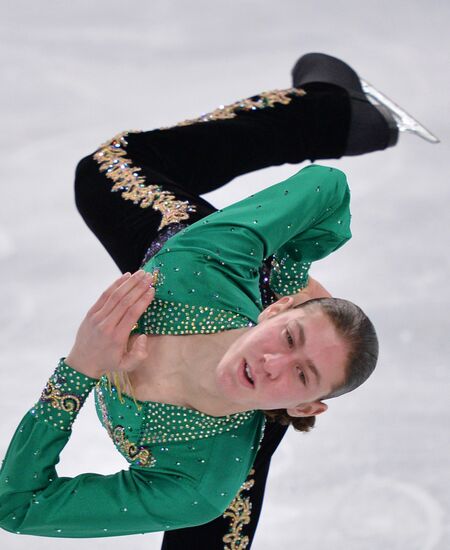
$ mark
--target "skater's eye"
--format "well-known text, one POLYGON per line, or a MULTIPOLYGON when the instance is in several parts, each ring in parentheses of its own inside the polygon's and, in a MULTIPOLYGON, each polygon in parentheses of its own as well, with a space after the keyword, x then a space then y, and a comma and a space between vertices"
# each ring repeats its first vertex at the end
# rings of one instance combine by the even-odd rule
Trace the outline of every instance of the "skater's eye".
POLYGON ((294 340, 291 334, 287 328, 286 331, 286 340, 290 349, 291 348, 294 346, 294 340))
POLYGON ((299 377, 301 381, 305 386, 306 384, 306 379, 305 375, 303 371, 300 367, 297 367, 298 373, 299 373, 299 377))

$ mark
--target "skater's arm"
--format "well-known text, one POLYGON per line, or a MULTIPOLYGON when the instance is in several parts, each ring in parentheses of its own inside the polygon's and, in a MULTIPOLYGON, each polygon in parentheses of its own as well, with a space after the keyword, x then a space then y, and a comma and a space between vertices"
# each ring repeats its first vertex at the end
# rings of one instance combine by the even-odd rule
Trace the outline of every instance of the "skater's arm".
POLYGON ((43 392, 39 401, 22 419, 8 448, 0 475, 0 527, 14 533, 55 537, 104 537, 149 532, 200 524, 220 515, 221 511, 208 503, 196 490, 188 476, 184 476, 134 469, 110 475, 86 473, 73 477, 59 477, 55 468, 59 461, 60 455, 71 435, 71 427, 85 400, 98 380, 84 376, 61 361, 43 392))
POLYGON ((164 279, 157 290, 157 297, 165 299, 175 287, 178 301, 193 304, 209 304, 213 295, 217 295, 216 304, 232 311, 237 298, 236 288, 245 293, 255 305, 261 306, 258 280, 260 266, 265 258, 274 255, 274 263, 271 275, 271 288, 281 296, 295 293, 307 285, 309 267, 313 261, 323 258, 344 244, 350 237, 350 194, 345 175, 339 170, 321 166, 311 165, 283 181, 213 214, 175 235, 155 257, 146 269, 152 269, 160 264, 164 267, 164 279))
POLYGON ((322 167, 310 166, 309 173, 314 169, 313 177, 307 182, 303 182, 306 195, 301 203, 298 216, 304 214, 310 225, 298 233, 276 250, 273 255, 270 283, 272 289, 278 296, 295 295, 303 290, 302 300, 320 297, 326 297, 330 295, 316 280, 309 284, 309 269, 312 262, 323 258, 343 245, 351 237, 350 226, 350 194, 345 175, 338 170, 322 167), (314 192, 317 198, 314 202, 314 192))
POLYGON ((26 413, 16 430, 5 456, 0 474, 0 528, 16 533, 60 537, 101 537, 163 530, 206 522, 220 514, 221 510, 207 501, 196 489, 189 474, 168 472, 163 474, 150 470, 131 469, 107 476, 91 473, 85 473, 72 478, 58 476, 56 469, 60 456, 70 437, 73 423, 89 394, 106 368, 127 370, 138 364, 145 354, 145 348, 138 341, 126 352, 129 330, 152 298, 154 291, 148 292, 148 284, 137 274, 132 277, 122 277, 103 294, 90 310, 79 328, 70 358, 62 358, 34 407, 26 413))

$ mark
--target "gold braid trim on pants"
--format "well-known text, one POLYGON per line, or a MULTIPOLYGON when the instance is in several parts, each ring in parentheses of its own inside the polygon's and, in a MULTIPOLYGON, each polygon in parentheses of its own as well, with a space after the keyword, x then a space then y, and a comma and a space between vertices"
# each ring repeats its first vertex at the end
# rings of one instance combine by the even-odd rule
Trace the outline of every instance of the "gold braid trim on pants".
POLYGON ((249 478, 255 474, 255 469, 251 469, 248 477, 239 490, 236 496, 223 514, 224 518, 230 518, 230 522, 229 533, 223 537, 224 546, 224 550, 245 550, 249 544, 250 540, 247 535, 242 536, 242 530, 244 526, 249 524, 251 520, 251 511, 252 505, 249 496, 243 497, 242 492, 250 490, 253 486, 256 480, 249 478))
MULTIPOLYGON (((132 130, 119 133, 100 147, 94 155, 94 158, 100 166, 100 171, 105 173, 107 178, 112 180, 114 184, 111 191, 122 191, 121 196, 126 200, 131 200, 142 208, 151 207, 162 214, 159 230, 170 224, 189 219, 189 214, 196 211, 196 206, 191 204, 187 201, 180 201, 170 192, 165 190, 159 185, 146 185, 146 177, 140 174, 142 167, 134 166, 131 159, 127 157, 126 149, 128 144, 125 137, 130 133, 137 133, 141 130, 132 130)), ((180 126, 187 126, 198 123, 235 118, 241 112, 273 108, 276 104, 288 105, 294 97, 300 97, 307 94, 302 88, 288 88, 283 90, 275 90, 264 92, 249 98, 243 99, 229 105, 221 106, 213 111, 194 119, 185 120, 171 127, 164 127, 159 130, 165 130, 180 126)))
POLYGON ((235 118, 241 111, 254 111, 273 107, 277 104, 288 105, 294 97, 301 97, 306 95, 306 91, 300 88, 289 88, 282 90, 275 90, 263 92, 252 97, 240 100, 228 105, 221 105, 213 111, 196 118, 182 121, 171 127, 163 127, 159 130, 164 130, 176 127, 187 126, 199 123, 208 122, 216 120, 222 120, 235 118))
POLYGON ((160 185, 145 185, 146 177, 140 174, 142 167, 134 166, 132 160, 127 157, 126 148, 128 144, 125 138, 130 133, 140 132, 135 130, 122 132, 103 144, 94 155, 101 172, 105 172, 106 177, 114 182, 111 192, 122 191, 121 196, 126 200, 131 200, 142 208, 152 207, 156 211, 160 211, 162 218, 158 230, 170 224, 189 219, 190 213, 196 211, 196 207, 187 201, 179 201, 171 192, 163 190, 160 185))

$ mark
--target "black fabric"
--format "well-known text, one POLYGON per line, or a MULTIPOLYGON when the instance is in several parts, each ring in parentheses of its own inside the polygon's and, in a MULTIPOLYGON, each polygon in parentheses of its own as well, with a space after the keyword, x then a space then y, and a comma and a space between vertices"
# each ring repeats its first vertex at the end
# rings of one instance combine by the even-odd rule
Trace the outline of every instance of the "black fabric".
MULTIPOLYGON (((75 182, 75 202, 80 213, 86 223, 103 245, 122 273, 129 271, 134 272, 139 268, 146 252, 151 243, 158 236, 158 230, 161 220, 161 214, 150 207, 144 208, 134 204, 131 200, 126 200, 121 196, 121 192, 111 192, 112 182, 106 178, 105 174, 99 171, 99 165, 91 155, 82 159, 77 166, 75 182)), ((192 223, 210 214, 216 210, 212 205, 200 197, 187 192, 185 188, 181 188, 146 165, 141 172, 147 177, 147 184, 160 184, 164 190, 172 192, 178 200, 187 201, 196 206, 196 212, 191 213, 188 223, 192 223)), ((139 159, 134 158, 127 150, 127 156, 132 158, 137 166, 139 159)))
MULTIPOLYGON (((191 215, 188 223, 192 223, 214 211, 214 207, 198 195, 217 189, 237 176, 266 167, 286 163, 299 163, 307 159, 338 158, 344 154, 350 117, 349 98, 343 90, 331 85, 313 85, 304 97, 293 97, 289 104, 248 111, 240 110, 235 118, 131 134, 127 136, 127 155, 136 166, 140 166, 147 185, 156 184, 171 192, 180 200, 186 200, 197 205, 197 212, 191 215)), ((143 209, 122 198, 120 192, 111 193, 112 182, 99 169, 98 163, 89 155, 80 161, 76 169, 75 188, 76 205, 86 223, 101 242, 122 272, 138 270, 146 249, 155 237, 160 221, 160 214, 150 207, 143 209)))
POLYGON ((152 170, 155 178, 155 171, 167 182, 172 182, 190 193, 202 194, 215 190, 240 175, 267 167, 289 163, 296 164, 308 159, 340 158, 344 154, 350 119, 350 101, 346 91, 331 84, 306 86, 311 91, 304 96, 294 96, 288 105, 276 104, 265 109, 239 110, 235 118, 219 120, 130 135, 128 151, 140 164, 152 170))

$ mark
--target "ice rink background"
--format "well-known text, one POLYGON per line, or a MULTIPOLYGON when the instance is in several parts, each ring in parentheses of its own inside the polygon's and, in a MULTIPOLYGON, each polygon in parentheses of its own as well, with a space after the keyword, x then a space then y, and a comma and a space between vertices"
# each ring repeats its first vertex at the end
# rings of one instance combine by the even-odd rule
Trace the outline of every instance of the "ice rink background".
MULTIPOLYGON (((60 357, 68 354, 80 321, 99 294, 118 274, 116 267, 77 214, 73 198, 73 173, 77 161, 119 131, 136 128, 149 129, 192 117, 263 90, 289 87, 291 66, 299 55, 314 50, 341 56, 361 74, 429 126, 443 141, 435 147, 411 135, 401 136, 398 147, 361 157, 321 162, 345 170, 353 193, 353 240, 335 254, 313 266, 312 274, 336 295, 354 300, 365 308, 377 326, 381 342, 380 364, 372 378, 353 394, 330 402, 330 409, 310 435, 289 432, 274 457, 254 550, 313 548, 317 550, 448 550, 450 546, 449 399, 450 395, 449 278, 449 42, 450 3, 442 1, 249 1, 86 1, 1 1, 1 181, 0 260, 1 264, 0 353, 2 383, 0 387, 0 453, 2 457, 18 423, 36 399, 60 357)), ((92 396, 78 418, 71 440, 62 455, 59 474, 72 476, 84 472, 113 473, 127 466, 96 419, 92 396)), ((0 531, 0 546, 6 550, 33 549, 159 549, 161 534, 99 539, 55 539, 20 536, 0 531)), ((290 165, 249 174, 207 197, 219 208, 286 177, 299 169, 290 165)))

